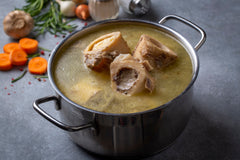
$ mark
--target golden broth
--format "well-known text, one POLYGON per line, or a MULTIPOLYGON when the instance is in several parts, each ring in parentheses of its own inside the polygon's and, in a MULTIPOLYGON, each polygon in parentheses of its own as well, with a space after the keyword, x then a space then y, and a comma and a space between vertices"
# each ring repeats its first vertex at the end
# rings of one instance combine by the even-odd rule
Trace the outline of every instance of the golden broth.
POLYGON ((103 27, 95 31, 89 33, 77 38, 72 42, 64 47, 57 56, 53 64, 54 68, 53 72, 54 80, 57 86, 62 93, 71 100, 76 103, 87 108, 98 111, 112 113, 128 113, 139 112, 155 108, 170 101, 186 89, 192 78, 192 65, 191 60, 186 50, 174 39, 155 28, 147 27, 142 25, 126 24, 122 24, 108 27, 103 27), (132 51, 133 51, 141 35, 146 34, 158 40, 175 52, 177 53, 178 57, 174 63, 164 69, 151 72, 156 81, 156 87, 153 93, 146 92, 131 96, 128 96, 118 93, 111 88, 111 83, 109 73, 98 73, 91 70, 84 65, 84 60, 83 51, 89 43, 100 36, 115 31, 120 31, 123 37, 127 42, 132 51), (94 93, 96 96, 91 97, 94 93), (89 97, 92 99, 89 101, 89 97))

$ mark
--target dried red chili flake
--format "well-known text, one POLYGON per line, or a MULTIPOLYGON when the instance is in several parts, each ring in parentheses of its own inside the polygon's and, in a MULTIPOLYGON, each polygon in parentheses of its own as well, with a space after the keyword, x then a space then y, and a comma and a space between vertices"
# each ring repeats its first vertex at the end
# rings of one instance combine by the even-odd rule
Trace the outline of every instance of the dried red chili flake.
POLYGON ((89 24, 86 22, 85 21, 84 26, 87 26, 89 24))
POLYGON ((45 53, 42 49, 40 52, 41 55, 45 55, 45 53))
POLYGON ((7 88, 8 87, 3 88, 6 90, 7 88))
POLYGON ((9 85, 12 87, 13 87, 13 85, 9 85))
POLYGON ((19 68, 20 71, 23 71, 23 68, 19 68))
POLYGON ((41 78, 36 79, 41 82, 41 78))
POLYGON ((46 79, 43 79, 44 82, 46 82, 46 79))
POLYGON ((55 35, 54 35, 55 38, 59 36, 55 35))
POLYGON ((60 42, 55 43, 58 45, 59 43, 60 42))
POLYGON ((14 79, 15 78, 10 79, 13 81, 14 79))
POLYGON ((28 84, 31 85, 31 82, 29 80, 28 84))
POLYGON ((62 38, 65 38, 67 36, 63 35, 62 38))
POLYGON ((11 95, 9 92, 8 95, 11 95))
POLYGON ((16 91, 13 92, 16 93, 16 91))

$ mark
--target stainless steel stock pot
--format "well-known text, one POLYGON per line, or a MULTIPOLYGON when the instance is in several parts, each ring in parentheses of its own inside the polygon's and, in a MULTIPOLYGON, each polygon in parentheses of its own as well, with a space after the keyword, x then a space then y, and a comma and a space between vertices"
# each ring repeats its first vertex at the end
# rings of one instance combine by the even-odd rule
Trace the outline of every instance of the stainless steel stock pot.
POLYGON ((68 132, 73 141, 83 148, 91 152, 98 154, 109 156, 127 157, 132 156, 146 156, 161 151, 172 143, 180 135, 187 123, 191 114, 192 104, 193 86, 198 74, 199 68, 199 60, 196 52, 202 45, 205 42, 206 36, 205 32, 199 27, 193 23, 181 17, 174 15, 170 15, 165 17, 157 23, 143 20, 111 20, 98 22, 75 32, 66 37, 53 51, 49 60, 48 73, 50 82, 56 93, 56 95, 38 99, 32 104, 35 110, 46 119, 58 127, 68 132), (142 112, 126 114, 114 114, 95 111, 76 104, 60 92, 55 83, 53 77, 53 62, 56 56, 62 48, 69 41, 84 33, 94 30, 106 25, 117 25, 121 23, 139 24, 147 26, 154 27, 178 40, 185 48, 189 54, 193 65, 193 74, 191 82, 188 86, 178 97, 167 103, 154 109, 142 112), (175 20, 183 23, 189 26, 199 32, 201 37, 199 41, 194 48, 184 37, 172 29, 163 25, 168 20, 175 20), (55 101, 60 114, 61 121, 57 120, 44 111, 40 106, 40 104, 50 101, 55 101))

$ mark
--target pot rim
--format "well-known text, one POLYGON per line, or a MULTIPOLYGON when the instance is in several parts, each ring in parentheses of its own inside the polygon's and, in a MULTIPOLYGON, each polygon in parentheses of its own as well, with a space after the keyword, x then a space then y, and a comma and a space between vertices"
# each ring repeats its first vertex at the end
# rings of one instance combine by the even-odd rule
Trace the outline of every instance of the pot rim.
POLYGON ((114 20, 106 20, 95 22, 74 31, 67 36, 53 49, 49 58, 48 69, 48 75, 50 83, 54 89, 56 93, 66 101, 71 104, 86 111, 98 114, 109 116, 132 116, 144 114, 156 111, 157 110, 166 108, 168 106, 175 101, 182 97, 193 85, 198 75, 199 71, 199 58, 195 50, 191 44, 180 34, 174 30, 168 27, 158 23, 145 20, 135 19, 116 19, 114 20), (184 91, 183 91, 177 96, 170 101, 162 105, 152 109, 140 112, 130 113, 110 113, 102 112, 90 109, 78 104, 74 102, 68 98, 59 90, 54 81, 52 71, 52 66, 55 56, 58 51, 67 40, 72 37, 76 34, 83 31, 95 26, 100 25, 106 24, 121 23, 119 22, 134 23, 139 23, 147 25, 151 25, 156 27, 159 28, 164 31, 165 34, 169 35, 180 43, 187 51, 191 59, 193 67, 193 73, 191 81, 185 89, 184 91))

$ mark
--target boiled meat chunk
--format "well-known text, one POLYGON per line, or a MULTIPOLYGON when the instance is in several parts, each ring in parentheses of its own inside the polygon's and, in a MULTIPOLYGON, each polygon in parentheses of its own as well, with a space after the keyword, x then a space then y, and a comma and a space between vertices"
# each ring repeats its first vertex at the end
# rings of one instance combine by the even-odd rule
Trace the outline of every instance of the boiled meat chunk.
POLYGON ((158 41, 147 35, 142 35, 137 45, 133 54, 134 57, 144 63, 147 63, 151 65, 153 67, 149 67, 148 70, 153 70, 151 69, 156 68, 158 69, 167 66, 176 60, 177 56, 177 54, 175 53, 167 47, 158 41))
POLYGON ((88 67, 95 71, 99 71, 108 70, 111 62, 115 59, 114 58, 120 54, 126 54, 131 52, 131 51, 126 42, 123 38, 120 32, 113 32, 108 34, 107 34, 100 37, 91 42, 84 51, 85 59, 85 61, 84 61, 87 66, 88 67))
POLYGON ((138 93, 144 90, 147 90, 151 92, 153 91, 155 87, 155 83, 153 78, 149 73, 142 63, 135 59, 129 54, 120 54, 119 56, 115 58, 115 60, 111 63, 110 67, 111 81, 111 87, 115 90, 126 95, 130 96, 134 94, 138 93))

